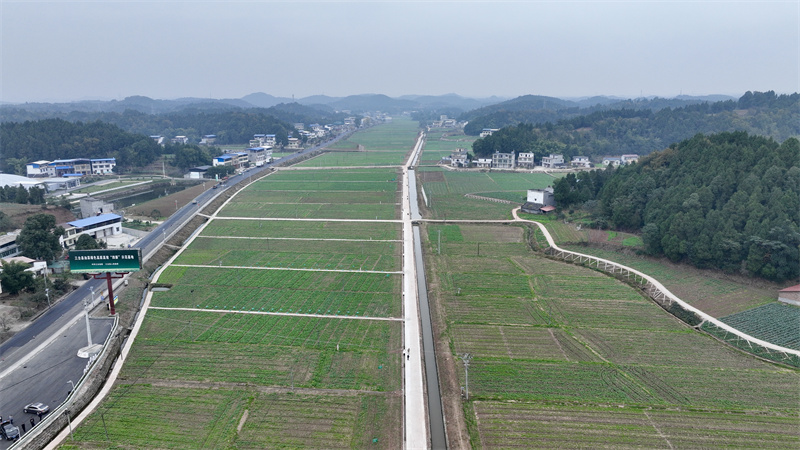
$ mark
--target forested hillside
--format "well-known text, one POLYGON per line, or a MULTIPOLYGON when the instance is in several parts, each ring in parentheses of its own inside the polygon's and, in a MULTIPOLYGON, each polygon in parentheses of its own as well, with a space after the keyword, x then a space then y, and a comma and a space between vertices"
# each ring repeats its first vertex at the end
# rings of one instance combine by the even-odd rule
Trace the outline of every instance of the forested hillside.
POLYGON ((615 228, 641 231, 647 251, 655 255, 664 255, 674 261, 685 261, 702 268, 717 268, 730 272, 740 271, 777 281, 797 278, 800 274, 800 218, 800 141, 792 137, 781 144, 772 139, 735 132, 710 135, 699 135, 644 158, 637 164, 615 170, 584 172, 569 175, 555 183, 556 200, 561 208, 585 206, 594 211, 598 224, 606 223, 615 228))
MULTIPOLYGON (((666 108, 658 110, 630 108, 598 111, 569 119, 537 125, 524 123, 524 116, 517 125, 508 126, 491 135, 473 142, 473 153, 477 156, 485 156, 497 151, 504 152, 534 150, 538 159, 551 149, 569 157, 581 155, 598 159, 608 155, 635 154, 644 155, 689 138, 698 133, 713 133, 739 131, 771 137, 779 141, 792 137, 800 136, 800 94, 778 95, 771 91, 763 93, 748 92, 737 101, 727 101, 692 105, 674 109, 666 108)), ((514 112, 546 120, 547 111, 514 112)))
POLYGON ((256 134, 275 134, 278 142, 285 144, 289 133, 294 132, 293 122, 313 123, 328 123, 327 119, 340 117, 332 113, 324 113, 315 109, 302 106, 279 105, 268 109, 238 109, 214 112, 186 109, 179 112, 163 114, 149 114, 133 110, 127 110, 121 113, 115 112, 84 112, 76 111, 60 114, 41 112, 31 112, 9 108, 3 108, 3 122, 35 121, 50 115, 71 122, 102 122, 115 125, 128 132, 148 135, 160 135, 170 138, 177 135, 187 136, 191 142, 198 142, 202 135, 216 134, 218 144, 245 144, 256 134))
POLYGON ((77 158, 100 158, 113 157, 117 158, 117 165, 122 167, 141 166, 148 164, 162 154, 162 148, 147 136, 124 131, 115 125, 101 122, 84 123, 80 122, 74 123, 58 119, 49 119, 40 121, 28 121, 21 123, 0 123, 0 168, 3 172, 25 174, 25 163, 43 159, 47 160, 77 158))

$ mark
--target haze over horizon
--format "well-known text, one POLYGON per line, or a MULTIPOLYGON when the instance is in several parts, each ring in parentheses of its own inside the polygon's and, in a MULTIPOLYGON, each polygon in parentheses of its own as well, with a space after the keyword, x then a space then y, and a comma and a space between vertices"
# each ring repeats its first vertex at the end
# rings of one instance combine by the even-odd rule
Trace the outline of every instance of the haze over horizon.
POLYGON ((305 2, 235 1, 195 2, 57 1, 50 2, 3 0, 0 4, 0 101, 13 103, 119 99, 139 95, 156 99, 197 98, 239 98, 259 91, 278 97, 301 98, 319 94, 334 97, 372 93, 390 96, 456 94, 471 98, 512 97, 529 94, 568 98, 600 95, 626 97, 723 94, 738 97, 747 91, 800 92, 800 1, 737 2, 733 1, 660 2, 650 1, 513 2, 503 3, 445 1, 397 2, 305 2))

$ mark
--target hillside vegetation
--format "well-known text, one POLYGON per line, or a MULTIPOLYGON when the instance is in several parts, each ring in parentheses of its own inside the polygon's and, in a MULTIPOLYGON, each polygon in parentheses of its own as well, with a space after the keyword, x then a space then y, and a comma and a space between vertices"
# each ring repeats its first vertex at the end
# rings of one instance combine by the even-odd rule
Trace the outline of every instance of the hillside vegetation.
MULTIPOLYGON (((496 151, 505 152, 533 151, 538 158, 551 152, 562 153, 568 157, 580 155, 598 158, 606 155, 635 154, 643 155, 689 138, 698 133, 713 133, 739 131, 771 137, 781 142, 790 137, 800 136, 800 94, 778 95, 771 91, 763 93, 748 92, 737 101, 732 100, 710 103, 703 103, 674 108, 666 107, 656 110, 654 106, 644 108, 628 101, 593 111, 583 110, 585 115, 574 116, 579 110, 559 110, 557 115, 547 110, 512 110, 492 114, 506 114, 507 120, 494 118, 486 124, 494 128, 505 127, 492 135, 475 141, 472 148, 476 156, 486 156, 496 151), (571 118, 555 121, 556 116, 570 114, 571 118)), ((467 134, 480 132, 472 129, 484 119, 477 118, 464 129, 467 134)))
POLYGON ((739 271, 777 281, 800 277, 800 229, 797 224, 800 207, 800 142, 792 137, 781 144, 772 139, 735 132, 705 136, 699 135, 644 158, 637 164, 616 170, 571 174, 555 183, 556 200, 561 207, 583 206, 593 210, 597 224, 623 229, 641 231, 646 250, 653 255, 665 255, 673 261, 687 262, 701 268, 717 268, 730 272, 739 271))

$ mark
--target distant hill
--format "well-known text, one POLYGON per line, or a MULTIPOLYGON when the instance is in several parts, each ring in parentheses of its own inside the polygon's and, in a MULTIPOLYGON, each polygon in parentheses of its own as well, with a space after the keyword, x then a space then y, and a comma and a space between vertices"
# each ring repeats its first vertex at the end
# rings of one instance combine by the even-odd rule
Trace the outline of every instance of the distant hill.
POLYGON ((734 98, 726 96, 687 97, 681 99, 675 98, 669 99, 657 97, 648 98, 626 99, 600 96, 567 100, 558 98, 534 95, 525 95, 514 99, 473 110, 462 114, 458 119, 469 121, 464 131, 469 135, 477 135, 485 128, 495 129, 522 123, 529 124, 541 124, 569 119, 599 111, 624 109, 657 111, 666 108, 676 108, 708 102, 707 98, 722 98, 726 100, 734 100, 734 98))

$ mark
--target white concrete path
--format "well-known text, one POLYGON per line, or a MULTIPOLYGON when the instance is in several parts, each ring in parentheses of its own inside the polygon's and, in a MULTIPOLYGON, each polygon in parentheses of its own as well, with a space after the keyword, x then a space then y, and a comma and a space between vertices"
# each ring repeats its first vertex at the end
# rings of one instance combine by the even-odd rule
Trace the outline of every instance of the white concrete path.
POLYGON ((423 139, 421 134, 415 147, 403 168, 402 215, 404 248, 403 253, 403 270, 404 274, 403 291, 404 330, 404 340, 407 357, 404 369, 405 421, 405 449, 428 449, 428 424, 423 382, 423 366, 419 309, 413 235, 413 227, 411 215, 408 171, 422 147, 423 139))

